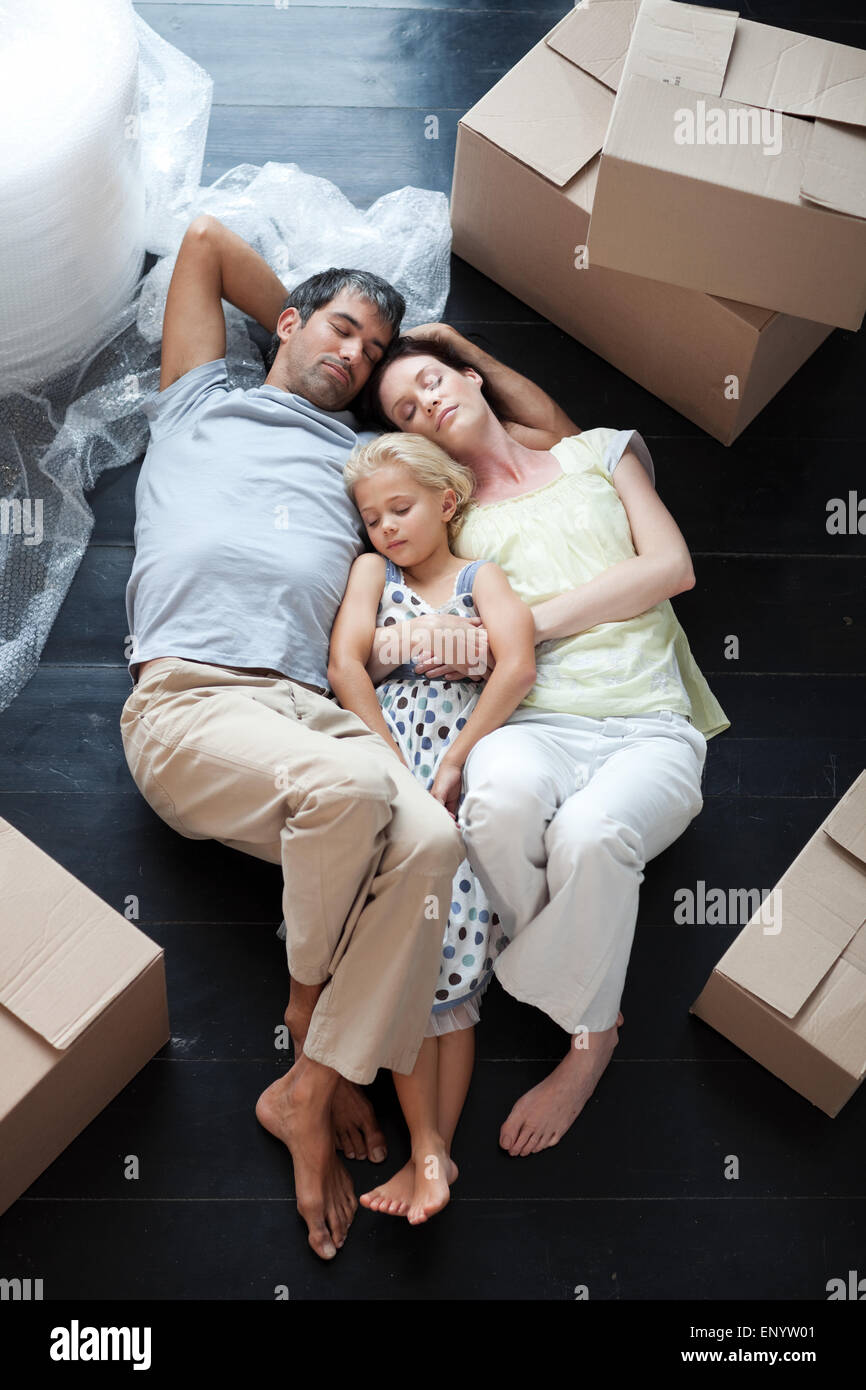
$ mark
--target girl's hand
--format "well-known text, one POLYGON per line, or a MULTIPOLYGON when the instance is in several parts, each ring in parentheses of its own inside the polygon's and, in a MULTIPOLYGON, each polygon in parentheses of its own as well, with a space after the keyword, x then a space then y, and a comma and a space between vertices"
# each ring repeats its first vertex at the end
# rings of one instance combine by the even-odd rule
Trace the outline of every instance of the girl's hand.
POLYGON ((455 820, 459 801, 462 781, 462 766, 450 761, 446 757, 441 761, 436 773, 431 789, 431 793, 437 801, 444 805, 455 820))

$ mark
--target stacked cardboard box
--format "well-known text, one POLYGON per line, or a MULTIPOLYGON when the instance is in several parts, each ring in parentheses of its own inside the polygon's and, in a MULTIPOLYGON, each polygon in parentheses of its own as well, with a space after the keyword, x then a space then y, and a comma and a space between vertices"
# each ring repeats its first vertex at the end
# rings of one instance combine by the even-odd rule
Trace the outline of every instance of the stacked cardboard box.
POLYGON ((657 0, 583 0, 463 117, 459 125, 452 197, 454 251, 724 443, 731 443, 835 326, 859 327, 866 296, 866 53, 739 19, 735 13, 657 0))

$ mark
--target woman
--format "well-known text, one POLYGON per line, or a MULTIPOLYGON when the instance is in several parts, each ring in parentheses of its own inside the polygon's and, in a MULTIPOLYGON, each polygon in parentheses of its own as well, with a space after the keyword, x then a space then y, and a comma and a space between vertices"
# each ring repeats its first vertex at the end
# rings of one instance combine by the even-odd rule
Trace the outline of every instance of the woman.
MULTIPOLYGON (((567 1054, 549 1077, 518 1100, 501 1129, 500 1145, 513 1155, 528 1155, 558 1142, 592 1093, 617 1043, 622 993, 645 864, 677 839, 702 807, 701 780, 708 739, 730 725, 696 664, 668 599, 695 584, 689 553, 675 522, 656 494, 650 450, 637 432, 597 428, 560 438, 503 424, 484 376, 445 341, 415 336, 398 339, 369 380, 367 413, 384 428, 405 430, 433 440, 476 476, 475 499, 453 548, 458 557, 491 559, 502 567, 515 591, 532 607, 536 630, 537 681, 506 725, 480 741, 466 761, 461 826, 469 859, 500 918, 509 943, 495 963, 499 982, 516 998, 539 1007, 573 1037, 567 1054)), ((418 674, 440 674, 441 662, 416 663, 418 674)), ((387 668, 373 660, 375 678, 387 668)))

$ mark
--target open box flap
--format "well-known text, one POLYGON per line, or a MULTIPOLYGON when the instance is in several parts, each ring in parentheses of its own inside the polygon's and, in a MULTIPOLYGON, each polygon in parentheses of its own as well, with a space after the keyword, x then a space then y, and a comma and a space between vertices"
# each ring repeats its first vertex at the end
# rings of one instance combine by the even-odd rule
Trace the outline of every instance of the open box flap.
MULTIPOLYGON (((841 853, 826 830, 829 821, 817 831, 775 886, 772 914, 766 908, 755 915, 718 962, 718 971, 791 1019, 857 936, 866 920, 866 868, 857 858, 841 853)), ((842 815, 837 823, 838 833, 857 842, 857 833, 840 803, 842 815)))
POLYGON ((601 83, 542 43, 536 46, 467 113, 462 122, 561 188, 602 149, 614 99, 612 93, 601 83))
POLYGON ((665 84, 712 96, 721 96, 727 66, 737 26, 738 12, 679 3, 675 0, 641 0, 623 69, 623 79, 633 75, 643 76, 665 84))
POLYGON ((624 69, 708 95, 722 95, 729 101, 778 110, 784 113, 866 127, 866 51, 738 17, 738 11, 706 8, 667 0, 588 0, 551 33, 549 41, 574 62, 618 90, 624 69))
POLYGON ((866 126, 866 51, 747 20, 739 19, 722 92, 728 100, 779 110, 789 114, 866 126))
POLYGON ((851 125, 816 119, 810 130, 805 166, 800 191, 803 198, 824 208, 866 219, 866 130, 851 125))
POLYGON ((558 53, 614 91, 618 88, 632 32, 641 0, 586 0, 574 10, 565 16, 544 41, 558 53))
POLYGON ((715 171, 726 161, 726 175, 735 188, 790 200, 791 193, 822 208, 861 218, 866 217, 866 52, 738 18, 737 12, 707 9, 670 0, 641 0, 629 42, 626 31, 634 11, 633 0, 592 0, 572 17, 580 22, 558 26, 557 50, 615 84, 620 94, 604 154, 611 154, 614 131, 619 131, 618 149, 622 147, 623 105, 629 108, 626 131, 630 142, 638 130, 638 144, 647 163, 705 178, 709 151, 699 145, 692 160, 685 144, 672 149, 669 101, 660 127, 652 131, 647 86, 628 82, 634 75, 683 92, 682 105, 689 105, 686 91, 722 99, 715 104, 725 110, 748 107, 778 111, 783 121, 783 151, 798 162, 796 182, 772 167, 781 155, 755 161, 752 149, 733 142, 725 155, 712 151, 715 171), (612 56, 626 38, 627 48, 623 61, 612 56))
POLYGON ((0 1004, 59 1050, 68 1047, 98 1014, 159 956, 160 948, 5 821, 0 818, 0 1004))

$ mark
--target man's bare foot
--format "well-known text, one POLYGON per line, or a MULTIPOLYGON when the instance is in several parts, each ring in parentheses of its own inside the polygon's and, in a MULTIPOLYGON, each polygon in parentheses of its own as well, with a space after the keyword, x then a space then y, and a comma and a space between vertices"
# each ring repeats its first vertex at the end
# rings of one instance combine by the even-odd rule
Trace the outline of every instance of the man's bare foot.
POLYGON ((361 1194, 360 1202, 366 1208, 385 1214, 407 1217, 411 1224, 421 1224, 446 1206, 450 1198, 450 1186, 458 1177, 458 1167, 439 1143, 430 1146, 431 1151, 420 1155, 417 1161, 412 1158, 390 1180, 367 1193, 361 1194))
MULTIPOLYGON (((332 1103, 332 1113, 335 1146, 351 1159, 364 1159, 369 1156, 374 1163, 383 1162, 387 1156, 387 1146, 384 1134, 379 1126, 371 1103, 361 1088, 340 1076, 332 1103)), ((302 1055, 304 1042, 311 1018, 309 1013, 293 1007, 291 1002, 285 1011, 284 1018, 292 1038, 295 1060, 302 1055)))
POLYGON ((382 1163, 387 1156, 387 1147, 384 1134, 378 1124, 371 1102, 359 1086, 341 1077, 332 1101, 332 1116, 335 1145, 350 1159, 365 1159, 369 1157, 375 1163, 382 1163))
POLYGON ((603 1032, 589 1034, 590 1044, 586 1049, 571 1046, 567 1055, 549 1076, 518 1099, 502 1127, 499 1142, 512 1156, 525 1156, 555 1145, 562 1138, 588 1101, 608 1064, 618 1040, 618 1029, 624 1021, 620 1012, 615 1025, 603 1032))
POLYGON ((256 1105, 256 1116, 261 1124, 288 1147, 292 1157, 298 1212, 308 1227, 310 1246, 322 1259, 331 1260, 345 1241, 357 1204, 350 1176, 335 1155, 329 1095, 322 1105, 322 1095, 311 1080, 308 1069, 319 1065, 304 1058, 263 1092, 256 1105))

